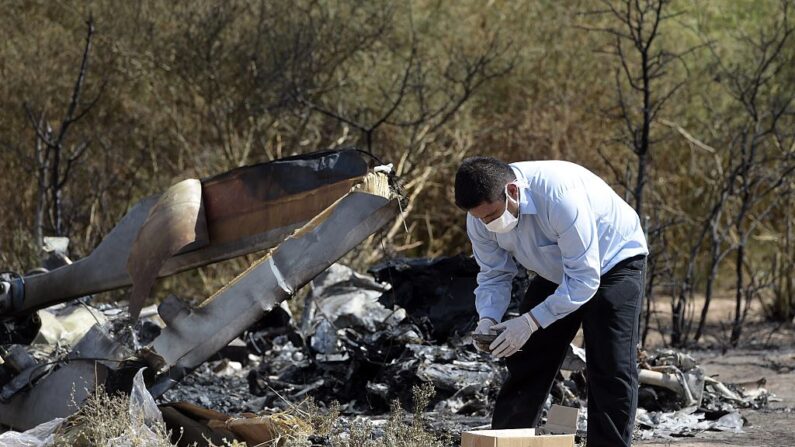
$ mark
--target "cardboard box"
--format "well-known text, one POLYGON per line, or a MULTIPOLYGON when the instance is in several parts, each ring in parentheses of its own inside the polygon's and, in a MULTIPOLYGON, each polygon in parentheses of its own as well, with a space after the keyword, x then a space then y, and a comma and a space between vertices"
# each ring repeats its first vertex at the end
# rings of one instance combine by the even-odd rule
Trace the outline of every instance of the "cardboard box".
POLYGON ((537 430, 533 429, 485 430, 463 432, 461 442, 461 447, 574 447, 575 441, 576 426, 578 417, 578 409, 553 405, 550 410, 547 424, 537 430))
POLYGON ((507 430, 486 430, 463 432, 461 446, 464 447, 575 447, 575 442, 574 435, 536 435, 534 429, 511 429, 507 430))

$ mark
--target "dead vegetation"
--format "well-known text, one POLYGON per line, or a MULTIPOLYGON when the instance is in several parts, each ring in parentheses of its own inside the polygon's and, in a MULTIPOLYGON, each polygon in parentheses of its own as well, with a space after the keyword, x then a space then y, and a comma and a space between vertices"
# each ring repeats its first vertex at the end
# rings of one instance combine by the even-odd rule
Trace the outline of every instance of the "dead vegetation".
POLYGON ((131 447, 172 447, 168 432, 162 422, 151 424, 146 431, 133 421, 143 420, 143 410, 130 406, 130 395, 122 393, 107 394, 103 388, 98 388, 83 404, 78 411, 65 422, 54 435, 54 447, 87 447, 96 446, 123 445, 131 447))
POLYGON ((429 384, 412 387, 413 405, 413 415, 406 421, 407 416, 403 409, 398 401, 394 401, 382 435, 376 440, 373 424, 365 419, 356 419, 350 425, 349 430, 344 430, 343 426, 337 424, 331 438, 331 445, 335 447, 413 447, 417 446, 442 447, 450 445, 450 439, 443 435, 439 436, 429 431, 424 414, 425 410, 433 398, 435 393, 433 386, 429 384))
MULTIPOLYGON (((335 403, 327 408, 320 408, 311 398, 290 407, 285 412, 268 414, 274 436, 272 440, 257 445, 263 447, 307 447, 313 445, 310 439, 326 438, 332 447, 444 447, 450 445, 450 439, 445 435, 437 435, 429 430, 424 412, 436 393, 432 385, 426 384, 412 388, 413 402, 413 413, 410 417, 397 401, 393 402, 387 422, 383 428, 376 428, 370 420, 357 418, 350 421, 340 416, 339 405, 335 403)), ((141 411, 130 405, 130 396, 122 393, 108 394, 99 387, 76 413, 67 419, 54 435, 54 447, 124 446, 129 447, 170 447, 183 444, 172 443, 173 436, 161 421, 144 425, 139 422, 145 418, 141 411)), ((218 445, 208 442, 208 447, 246 447, 247 443, 234 440, 218 445)))

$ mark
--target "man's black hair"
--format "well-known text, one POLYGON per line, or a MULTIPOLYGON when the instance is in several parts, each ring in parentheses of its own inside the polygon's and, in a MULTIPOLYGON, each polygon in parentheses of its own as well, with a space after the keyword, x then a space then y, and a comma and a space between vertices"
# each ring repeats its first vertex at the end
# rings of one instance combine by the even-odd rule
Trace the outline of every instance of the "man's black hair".
POLYGON ((515 174, 509 164, 491 157, 472 157, 464 160, 458 169, 455 180, 455 202, 458 207, 468 211, 486 202, 493 202, 505 199, 504 188, 506 184, 516 179, 515 174))

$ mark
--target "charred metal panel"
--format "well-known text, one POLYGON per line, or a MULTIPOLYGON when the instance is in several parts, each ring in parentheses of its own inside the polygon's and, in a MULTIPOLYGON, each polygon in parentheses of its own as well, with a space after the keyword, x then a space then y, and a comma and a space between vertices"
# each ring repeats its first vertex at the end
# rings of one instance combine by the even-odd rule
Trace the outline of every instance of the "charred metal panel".
MULTIPOLYGON (((209 243, 201 248, 183 252, 167 260, 158 274, 163 276, 273 247, 287 236, 344 195, 367 174, 368 164, 361 152, 353 150, 342 150, 316 153, 240 168, 202 181, 202 200, 204 204, 209 243)), ((126 268, 132 244, 160 196, 151 196, 136 204, 90 255, 74 263, 43 274, 24 278, 24 300, 20 303, 13 300, 13 308, 0 311, 6 315, 23 315, 39 308, 76 297, 131 285, 131 281, 126 268)))
POLYGON ((108 376, 109 366, 115 366, 115 361, 119 361, 132 354, 109 338, 98 326, 94 326, 75 347, 61 366, 35 384, 32 388, 19 391, 7 402, 0 402, 0 423, 18 430, 25 430, 58 417, 65 417, 73 413, 78 405, 84 401, 95 389, 98 384, 102 384, 108 376), (106 359, 101 361, 95 359, 106 359))

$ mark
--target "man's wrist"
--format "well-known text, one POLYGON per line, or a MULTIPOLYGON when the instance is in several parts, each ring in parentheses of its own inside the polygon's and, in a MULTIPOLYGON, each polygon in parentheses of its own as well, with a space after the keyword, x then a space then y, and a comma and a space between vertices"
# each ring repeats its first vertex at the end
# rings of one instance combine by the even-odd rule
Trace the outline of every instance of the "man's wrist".
POLYGON ((481 317, 478 322, 479 323, 483 320, 488 320, 495 324, 495 325, 499 323, 493 318, 489 317, 481 317))
POLYGON ((533 320, 537 327, 541 327, 540 323, 537 318, 533 315, 532 311, 529 311, 528 314, 532 320, 533 320))
POLYGON ((533 313, 529 311, 522 315, 525 318, 529 325, 532 329, 534 331, 538 330, 541 326, 532 314, 533 313))

